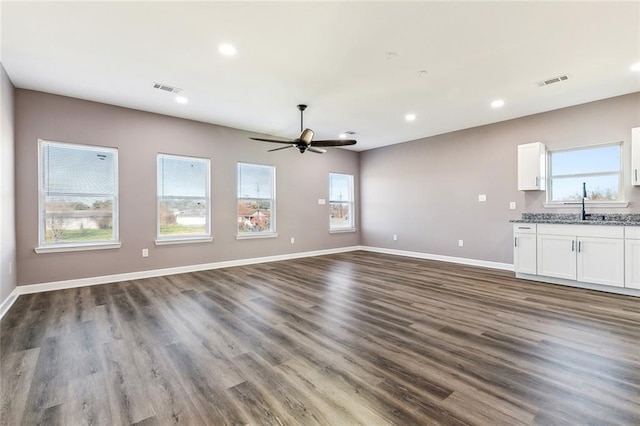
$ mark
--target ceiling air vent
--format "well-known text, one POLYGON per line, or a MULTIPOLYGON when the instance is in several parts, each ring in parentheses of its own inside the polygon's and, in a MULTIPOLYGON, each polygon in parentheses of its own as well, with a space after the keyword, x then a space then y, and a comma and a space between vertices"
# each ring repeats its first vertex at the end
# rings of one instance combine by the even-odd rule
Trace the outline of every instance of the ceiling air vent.
POLYGON ((569 76, 567 75, 563 75, 557 77, 551 78, 543 81, 537 82, 537 86, 541 87, 568 80, 569 76))
POLYGON ((183 90, 182 89, 170 86, 165 84, 159 83, 154 83, 153 87, 157 89, 165 91, 171 93, 175 93, 175 94, 179 93, 183 90))

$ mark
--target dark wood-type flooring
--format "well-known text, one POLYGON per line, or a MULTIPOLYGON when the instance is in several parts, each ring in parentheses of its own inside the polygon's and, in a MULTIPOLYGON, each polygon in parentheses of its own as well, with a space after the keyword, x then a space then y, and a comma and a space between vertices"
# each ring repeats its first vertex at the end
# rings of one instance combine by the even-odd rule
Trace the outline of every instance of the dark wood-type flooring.
POLYGON ((513 279, 513 273, 363 252, 351 253, 215 270, 21 296, 1 321, 2 425, 39 424, 164 425, 174 423, 201 425, 294 425, 467 424, 488 425, 555 424, 640 425, 640 299, 513 279))

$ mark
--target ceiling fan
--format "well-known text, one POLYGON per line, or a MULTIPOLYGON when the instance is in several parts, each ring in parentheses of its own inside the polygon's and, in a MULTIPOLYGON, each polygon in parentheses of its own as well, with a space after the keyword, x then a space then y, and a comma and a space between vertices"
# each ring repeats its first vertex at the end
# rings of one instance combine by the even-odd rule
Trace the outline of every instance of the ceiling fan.
POLYGON ((307 106, 302 104, 296 106, 300 112, 300 122, 301 132, 299 137, 295 139, 287 141, 259 138, 255 138, 251 137, 250 139, 254 140, 274 143, 287 144, 288 146, 272 149, 267 152, 271 152, 291 148, 297 148, 301 154, 308 151, 320 154, 327 152, 323 147, 332 147, 354 145, 358 141, 351 139, 323 140, 313 141, 314 132, 310 129, 303 127, 303 113, 307 106))

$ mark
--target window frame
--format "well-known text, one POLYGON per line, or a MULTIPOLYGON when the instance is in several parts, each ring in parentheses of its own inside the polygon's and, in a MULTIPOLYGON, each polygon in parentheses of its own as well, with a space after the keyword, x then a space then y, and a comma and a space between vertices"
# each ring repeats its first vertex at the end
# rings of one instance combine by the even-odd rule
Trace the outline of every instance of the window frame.
POLYGON ((329 209, 329 233, 356 232, 356 226, 355 219, 356 215, 355 204, 355 175, 347 173, 330 172, 328 177, 329 191, 328 189, 329 209), (333 175, 345 176, 349 177, 350 183, 349 188, 350 194, 350 201, 332 200, 331 187, 331 180, 333 175), (332 203, 337 203, 348 204, 351 214, 349 220, 349 226, 332 227, 331 222, 331 207, 332 203))
POLYGON ((38 139, 38 244, 34 251, 39 254, 48 253, 92 250, 120 248, 119 231, 119 166, 118 149, 114 147, 54 141, 42 139, 38 139), (43 157, 45 146, 57 146, 96 152, 110 152, 114 159, 114 194, 93 193, 78 195, 74 193, 53 193, 59 196, 94 197, 112 197, 112 238, 108 240, 100 240, 85 242, 62 242, 52 243, 46 242, 46 196, 53 194, 46 191, 44 185, 45 161, 43 157))
MULTIPOLYGON (((619 146, 619 152, 618 190, 618 198, 615 200, 585 200, 585 204, 598 207, 626 207, 628 204, 626 200, 625 171, 624 164, 625 166, 625 147, 623 141, 603 143, 574 147, 563 148, 552 150, 548 150, 546 158, 546 169, 547 173, 546 186, 546 198, 545 207, 556 207, 571 206, 581 204, 583 200, 552 200, 552 184, 554 177, 552 174, 552 154, 571 151, 581 151, 602 148, 612 146, 619 146)), ((568 175, 561 175, 555 177, 590 177, 611 175, 611 172, 596 172, 592 173, 584 173, 568 175)))
MULTIPOLYGON (((209 242, 213 241, 211 221, 211 158, 165 153, 157 153, 156 160, 156 236, 155 245, 164 245, 190 243, 209 242), (160 222, 160 210, 161 198, 167 198, 160 195, 161 173, 160 162, 161 158, 171 158, 203 162, 206 164, 206 182, 205 197, 206 201, 205 214, 205 232, 197 234, 179 234, 171 236, 164 236, 160 234, 161 225, 160 222)), ((201 199, 204 197, 194 196, 168 196, 171 197, 184 199, 185 198, 201 199)))
POLYGON ((272 165, 244 162, 237 162, 236 171, 236 239, 269 238, 278 237, 276 225, 276 167, 272 165), (238 209, 240 200, 267 200, 271 202, 270 221, 270 229, 267 231, 248 232, 240 233, 237 219, 240 215, 238 209), (271 198, 244 197, 240 196, 241 179, 240 174, 241 166, 243 165, 265 167, 271 169, 271 198))

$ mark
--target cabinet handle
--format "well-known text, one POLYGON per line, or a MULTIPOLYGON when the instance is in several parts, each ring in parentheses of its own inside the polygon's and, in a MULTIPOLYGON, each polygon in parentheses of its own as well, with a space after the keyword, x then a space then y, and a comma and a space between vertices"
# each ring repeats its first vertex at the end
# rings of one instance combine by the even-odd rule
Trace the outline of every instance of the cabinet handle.
POLYGON ((517 247, 517 237, 514 237, 514 247, 517 247))
POLYGON ((572 241, 572 245, 571 250, 573 253, 575 250, 575 241, 572 241))
POLYGON ((634 181, 637 183, 638 181, 638 169, 634 169, 635 177, 634 181))
POLYGON ((535 181, 535 187, 537 188, 539 185, 539 178, 540 177, 536 176, 535 181))
POLYGON ((578 244, 578 253, 582 252, 581 251, 581 241, 579 241, 578 244))

